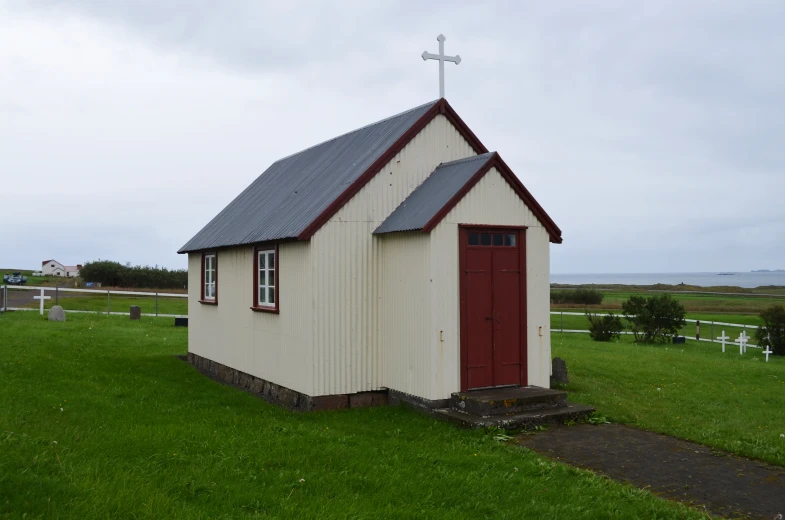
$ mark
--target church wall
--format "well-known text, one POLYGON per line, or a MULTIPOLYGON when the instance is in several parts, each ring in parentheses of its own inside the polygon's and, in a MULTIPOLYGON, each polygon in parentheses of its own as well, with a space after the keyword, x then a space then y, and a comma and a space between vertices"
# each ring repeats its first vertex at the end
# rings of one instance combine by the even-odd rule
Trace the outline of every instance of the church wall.
POLYGON ((381 311, 384 317, 380 322, 380 350, 382 365, 384 369, 383 378, 384 386, 413 395, 423 397, 430 393, 430 385, 435 373, 431 357, 427 355, 431 332, 430 319, 430 284, 428 268, 430 240, 428 234, 414 231, 382 235, 378 240, 381 245, 382 260, 381 311))
MULTIPOLYGON (((382 261, 383 238, 373 236, 372 232, 440 163, 475 155, 474 150, 445 117, 440 114, 432 121, 311 238, 311 267, 313 279, 314 304, 313 343, 314 396, 375 390, 389 387, 382 353, 402 348, 416 349, 415 345, 405 344, 411 335, 427 336, 430 332, 425 321, 412 322, 409 329, 397 335, 396 318, 385 311, 382 286, 389 282, 382 261)), ((427 265, 409 265, 413 277, 420 279, 427 265)), ((409 393, 405 388, 395 389, 409 393)))
POLYGON ((426 348, 430 365, 438 368, 425 397, 429 399, 444 399, 460 389, 460 362, 459 237, 458 224, 471 224, 527 226, 526 243, 528 375, 530 385, 549 387, 550 365, 550 308, 549 235, 538 220, 494 167, 471 190, 430 233, 430 297, 430 322, 431 331, 426 348), (438 336, 438 330, 443 330, 443 343, 438 336), (538 334, 542 326, 542 337, 538 334))
POLYGON ((310 263, 310 242, 281 243, 278 248, 279 259, 278 288, 279 314, 255 312, 250 309, 253 296, 253 246, 218 250, 218 305, 199 304, 201 280, 201 253, 189 253, 189 352, 308 395, 313 395, 312 341, 313 335, 313 296, 310 263))

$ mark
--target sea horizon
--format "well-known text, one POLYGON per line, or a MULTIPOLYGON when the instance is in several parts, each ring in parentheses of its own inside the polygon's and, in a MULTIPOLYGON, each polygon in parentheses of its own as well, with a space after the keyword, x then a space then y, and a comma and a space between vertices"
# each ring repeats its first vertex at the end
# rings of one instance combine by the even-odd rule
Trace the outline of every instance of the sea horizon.
POLYGON ((595 284, 648 285, 660 284, 675 285, 683 284, 703 287, 722 286, 749 288, 772 286, 785 286, 785 271, 722 271, 718 272, 682 272, 660 273, 550 273, 550 284, 580 285, 595 284))

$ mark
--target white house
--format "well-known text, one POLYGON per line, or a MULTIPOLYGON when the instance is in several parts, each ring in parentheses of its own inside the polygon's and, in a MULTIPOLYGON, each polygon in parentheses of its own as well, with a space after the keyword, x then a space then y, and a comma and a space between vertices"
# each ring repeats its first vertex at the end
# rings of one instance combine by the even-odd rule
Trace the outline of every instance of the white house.
POLYGON ((561 231, 498 154, 488 150, 443 98, 343 135, 277 161, 178 251, 189 256, 189 359, 195 366, 268 398, 301 410, 342 407, 385 402, 386 395, 434 407, 442 406, 453 392, 508 385, 549 387, 551 361, 549 301, 549 244, 562 242, 561 231))
POLYGON ((82 265, 70 266, 66 266, 55 260, 46 260, 42 262, 42 268, 41 270, 44 276, 78 277, 82 265))

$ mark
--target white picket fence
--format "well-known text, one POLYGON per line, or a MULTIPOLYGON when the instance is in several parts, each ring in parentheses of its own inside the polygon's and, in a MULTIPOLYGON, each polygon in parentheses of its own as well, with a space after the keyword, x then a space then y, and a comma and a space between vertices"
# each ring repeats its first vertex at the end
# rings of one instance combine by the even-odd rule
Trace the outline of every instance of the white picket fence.
MULTIPOLYGON (((739 324, 709 320, 704 320, 684 319, 688 323, 696 323, 700 322, 702 327, 708 327, 710 331, 710 337, 690 338, 700 341, 716 343, 722 343, 721 340, 716 339, 715 334, 714 326, 741 328, 748 337, 747 329, 753 331, 759 328, 758 326, 743 324, 739 324)), ((563 316, 585 316, 585 313, 575 312, 551 311, 550 315, 558 315, 562 316, 561 328, 557 329, 552 328, 552 332, 575 333, 589 333, 589 330, 565 329, 563 325, 563 316)), ((759 348, 763 348, 756 345, 747 343, 745 347, 759 348)), ((725 341, 726 345, 733 345, 734 343, 732 339, 725 341)), ((600 316, 607 316, 607 313, 591 313, 600 316)), ((620 333, 630 335, 634 333, 625 331, 620 333)))
POLYGON ((107 311, 73 310, 64 309, 68 313, 99 313, 109 315, 120 315, 127 316, 130 312, 111 312, 111 296, 115 295, 149 297, 155 297, 155 313, 143 313, 142 316, 163 317, 185 317, 188 315, 182 314, 162 314, 158 312, 159 297, 172 298, 187 298, 188 294, 176 293, 154 292, 145 292, 113 290, 69 288, 30 286, 11 286, 5 285, 0 288, 0 312, 9 311, 40 311, 40 307, 8 307, 8 297, 9 291, 23 290, 54 293, 56 301, 60 292, 70 293, 88 293, 106 295, 107 299, 107 311))

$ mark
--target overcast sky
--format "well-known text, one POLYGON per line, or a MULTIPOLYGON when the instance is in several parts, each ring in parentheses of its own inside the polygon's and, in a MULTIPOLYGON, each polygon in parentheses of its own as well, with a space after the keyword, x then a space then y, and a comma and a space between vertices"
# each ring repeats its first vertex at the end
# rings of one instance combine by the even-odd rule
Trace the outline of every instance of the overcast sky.
POLYGON ((446 64, 446 98, 490 150, 497 150, 563 230, 564 244, 551 246, 553 273, 721 271, 785 267, 785 1, 765 1, 417 2, 347 1, 341 2, 162 0, 0 0, 0 268, 34 268, 50 257, 69 265, 97 259, 184 268, 187 260, 177 250, 275 160, 316 143, 438 97, 438 64, 420 59, 422 51, 438 51, 437 34, 447 35, 446 52, 462 56, 461 65, 446 64))

